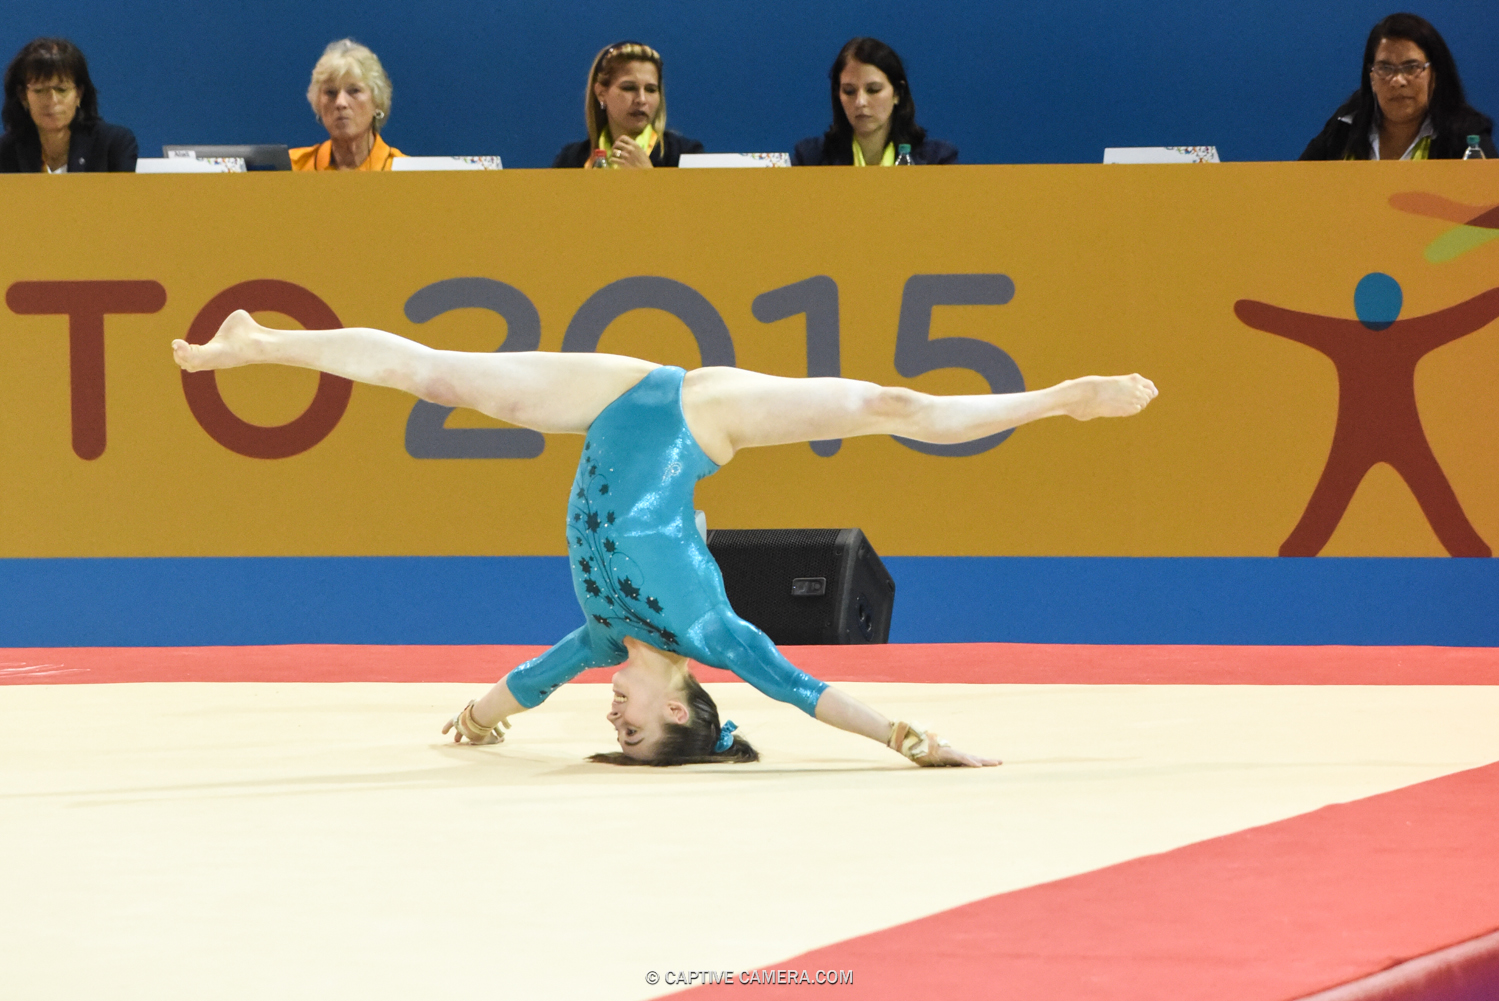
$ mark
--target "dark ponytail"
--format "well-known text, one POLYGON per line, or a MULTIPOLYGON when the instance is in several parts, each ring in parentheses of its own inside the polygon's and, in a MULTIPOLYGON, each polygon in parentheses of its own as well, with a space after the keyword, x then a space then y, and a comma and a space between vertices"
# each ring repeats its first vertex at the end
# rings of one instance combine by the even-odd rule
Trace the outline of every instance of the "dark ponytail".
POLYGON ((689 716, 687 724, 667 723, 656 756, 649 760, 631 758, 619 752, 600 753, 589 756, 591 761, 622 765, 669 766, 687 764, 725 762, 752 762, 759 759, 759 752, 737 733, 733 733, 731 745, 721 753, 714 750, 722 732, 717 704, 689 671, 685 677, 685 693, 689 716))

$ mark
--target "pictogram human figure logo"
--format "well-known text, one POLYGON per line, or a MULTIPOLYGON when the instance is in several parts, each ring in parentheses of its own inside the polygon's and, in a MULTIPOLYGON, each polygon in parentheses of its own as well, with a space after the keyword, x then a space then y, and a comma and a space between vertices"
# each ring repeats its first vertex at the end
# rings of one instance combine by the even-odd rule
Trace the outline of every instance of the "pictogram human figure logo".
POLYGON ((1302 343, 1327 355, 1336 367, 1339 384, 1337 421, 1326 465, 1299 522, 1279 549, 1281 556, 1315 556, 1331 537, 1366 472, 1380 461, 1391 465, 1408 485, 1442 545, 1453 556, 1491 556, 1491 550, 1471 525, 1426 439, 1416 403, 1414 377, 1417 362, 1430 351, 1479 330, 1499 316, 1499 287, 1461 303, 1421 317, 1398 319, 1404 296, 1398 283, 1388 275, 1372 273, 1360 280, 1355 293, 1355 320, 1299 312, 1252 300, 1239 300, 1233 309, 1240 320, 1250 327, 1302 343))

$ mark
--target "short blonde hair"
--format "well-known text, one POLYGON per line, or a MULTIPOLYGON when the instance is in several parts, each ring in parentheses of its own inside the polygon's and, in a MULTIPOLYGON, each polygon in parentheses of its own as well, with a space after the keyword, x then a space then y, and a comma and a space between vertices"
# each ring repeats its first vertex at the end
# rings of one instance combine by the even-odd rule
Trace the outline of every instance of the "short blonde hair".
POLYGON ((601 83, 607 87, 617 72, 625 65, 632 62, 649 62, 657 68, 660 103, 651 125, 658 134, 665 132, 667 111, 662 58, 656 50, 641 43, 626 41, 606 47, 597 54, 591 68, 585 92, 585 120, 591 145, 596 147, 602 133, 608 124, 607 114, 599 107, 599 102, 594 90, 595 84, 601 83))
POLYGON ((377 113, 372 128, 376 134, 389 119, 392 99, 391 82, 377 56, 367 47, 348 37, 329 43, 313 69, 307 97, 315 113, 319 113, 318 96, 323 87, 330 82, 352 78, 364 84, 369 90, 377 113))

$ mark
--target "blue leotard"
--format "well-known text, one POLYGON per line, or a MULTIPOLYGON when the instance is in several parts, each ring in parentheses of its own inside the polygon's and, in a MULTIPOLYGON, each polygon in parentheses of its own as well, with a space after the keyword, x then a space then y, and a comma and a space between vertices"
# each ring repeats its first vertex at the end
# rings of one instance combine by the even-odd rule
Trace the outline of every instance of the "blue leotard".
POLYGON ((696 482, 720 468, 703 451, 686 426, 681 400, 684 369, 660 366, 606 407, 589 427, 568 506, 567 536, 574 589, 586 618, 585 624, 540 656, 514 669, 505 680, 520 705, 532 708, 584 669, 622 663, 628 656, 621 639, 628 635, 659 649, 686 655, 704 664, 729 670, 768 696, 813 713, 826 684, 792 666, 762 631, 738 617, 727 602, 721 574, 694 522, 693 492, 696 482))

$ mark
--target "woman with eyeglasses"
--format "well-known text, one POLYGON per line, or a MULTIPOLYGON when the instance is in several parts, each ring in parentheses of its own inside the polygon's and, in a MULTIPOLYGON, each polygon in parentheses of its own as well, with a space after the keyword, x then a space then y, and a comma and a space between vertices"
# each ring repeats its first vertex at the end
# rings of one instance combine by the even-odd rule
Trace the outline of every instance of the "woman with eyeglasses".
POLYGON ((1398 13, 1382 19, 1369 34, 1364 52, 1360 88, 1337 111, 1302 153, 1300 160, 1454 159, 1463 157, 1470 136, 1478 136, 1486 158, 1496 157, 1491 120, 1468 105, 1455 62, 1443 38, 1429 22, 1414 14, 1398 13))
POLYGON ((900 145, 909 146, 912 164, 947 164, 957 162, 958 150, 954 145, 931 137, 916 122, 914 101, 900 57, 888 45, 874 38, 854 38, 843 46, 830 70, 832 123, 825 134, 798 141, 792 156, 793 166, 820 165, 894 166, 900 145))
POLYGON ((4 79, 5 95, 3 109, 4 136, 0 136, 0 172, 65 173, 117 171, 134 172, 137 159, 137 141, 129 129, 106 123, 99 117, 97 92, 90 78, 85 58, 79 49, 66 39, 38 38, 24 46, 8 66, 4 79))
POLYGON ((681 155, 703 153, 703 143, 667 129, 662 58, 656 50, 641 43, 628 41, 606 46, 594 59, 585 90, 585 121, 588 139, 563 146, 551 166, 563 168, 591 167, 621 169, 644 169, 679 166, 681 155))

